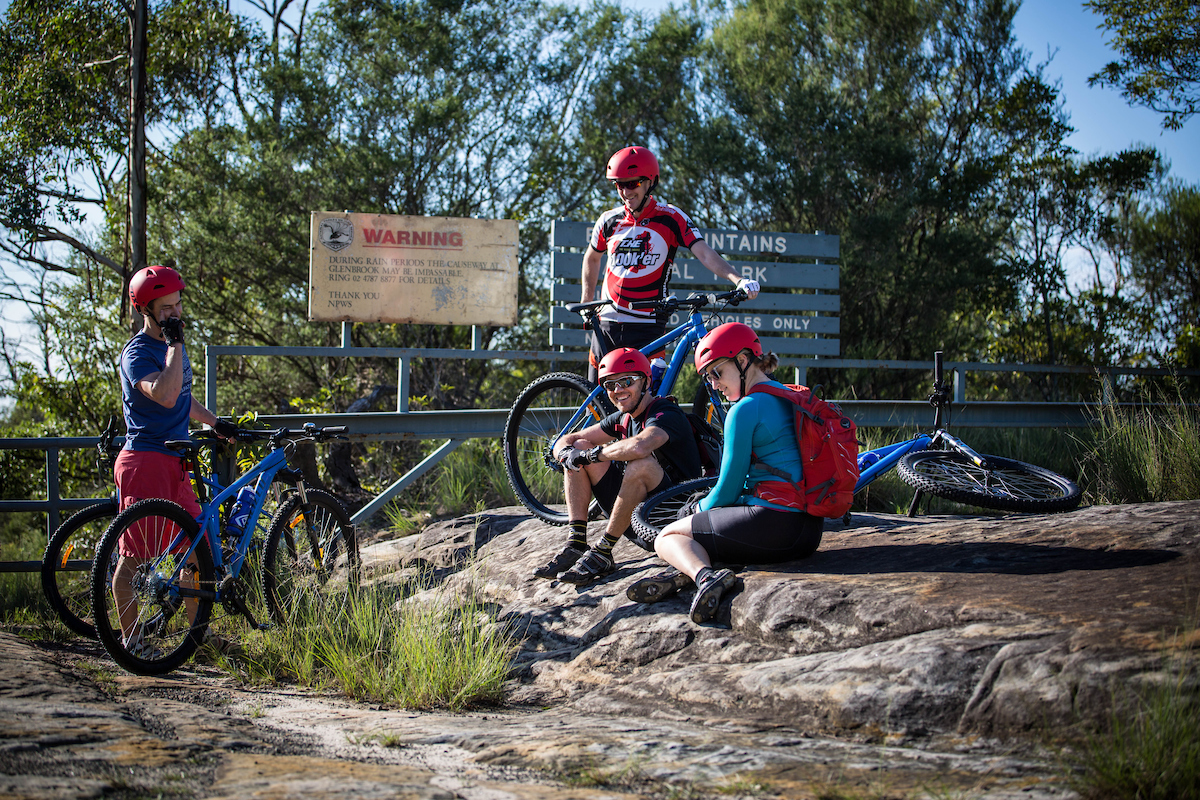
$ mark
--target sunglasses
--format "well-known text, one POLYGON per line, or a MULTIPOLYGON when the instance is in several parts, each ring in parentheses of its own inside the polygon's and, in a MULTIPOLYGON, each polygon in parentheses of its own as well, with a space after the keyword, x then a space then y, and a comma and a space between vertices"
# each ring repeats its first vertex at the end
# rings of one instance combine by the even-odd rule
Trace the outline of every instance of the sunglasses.
POLYGON ((628 190, 636 189, 649 179, 643 178, 638 178, 638 179, 626 181, 612 181, 612 185, 616 188, 628 190))
POLYGON ((721 379, 720 374, 720 368, 723 367, 726 362, 721 362, 714 365, 703 374, 703 379, 710 384, 714 384, 721 379))
POLYGON ((632 386, 634 382, 638 380, 640 376, 626 376, 621 378, 603 381, 602 385, 605 390, 609 392, 614 392, 620 389, 632 386))

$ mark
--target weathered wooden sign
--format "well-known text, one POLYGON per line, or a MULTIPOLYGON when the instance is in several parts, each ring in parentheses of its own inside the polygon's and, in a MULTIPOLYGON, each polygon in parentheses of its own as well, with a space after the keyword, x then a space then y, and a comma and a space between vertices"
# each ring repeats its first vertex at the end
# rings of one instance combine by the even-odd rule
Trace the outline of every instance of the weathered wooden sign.
POLYGON ((343 321, 467 325, 515 325, 517 320, 518 266, 517 260, 518 224, 515 220, 492 220, 321 212, 313 211, 311 217, 309 320, 318 321, 343 321))

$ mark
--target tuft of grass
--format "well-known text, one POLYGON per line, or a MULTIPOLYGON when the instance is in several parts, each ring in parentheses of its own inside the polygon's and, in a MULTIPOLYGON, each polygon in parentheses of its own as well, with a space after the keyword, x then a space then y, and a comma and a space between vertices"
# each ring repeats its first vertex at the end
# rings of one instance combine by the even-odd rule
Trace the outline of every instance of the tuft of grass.
POLYGON ((1115 701, 1105 730, 1086 737, 1077 769, 1068 778, 1080 795, 1088 800, 1124 799, 1139 800, 1197 800, 1200 796, 1200 694, 1197 690, 1197 676, 1194 663, 1190 660, 1171 672, 1162 681, 1141 689, 1114 693, 1115 701))
POLYGON ((500 701, 517 647, 513 637, 502 631, 493 610, 471 595, 452 599, 397 597, 394 589, 367 587, 350 592, 344 605, 321 603, 302 604, 288 625, 269 630, 247 642, 246 652, 236 666, 252 682, 287 680, 318 688, 334 688, 354 699, 417 709, 443 708, 457 710, 500 701))
POLYGON ((1132 410, 1121 409, 1111 403, 1102 406, 1094 443, 1086 459, 1087 468, 1091 475, 1091 492, 1098 503, 1122 503, 1155 502, 1200 498, 1200 411, 1179 401, 1152 408, 1148 406, 1132 410))

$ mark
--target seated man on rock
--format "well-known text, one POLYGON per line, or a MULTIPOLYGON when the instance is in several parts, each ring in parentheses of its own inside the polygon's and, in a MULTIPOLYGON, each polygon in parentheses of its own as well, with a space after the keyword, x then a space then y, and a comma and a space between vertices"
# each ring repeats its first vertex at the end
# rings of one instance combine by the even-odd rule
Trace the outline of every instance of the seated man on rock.
POLYGON ((566 501, 572 531, 565 550, 534 572, 535 577, 561 580, 581 587, 615 571, 612 548, 623 534, 632 535, 630 526, 633 510, 647 497, 681 481, 700 477, 702 470, 700 457, 688 418, 674 401, 655 397, 649 389, 651 368, 647 357, 635 348, 619 348, 605 355, 599 366, 599 381, 618 410, 593 426, 556 442, 554 456, 563 464, 566 501), (586 536, 588 509, 593 496, 606 511, 609 519, 603 539, 588 550, 586 536))

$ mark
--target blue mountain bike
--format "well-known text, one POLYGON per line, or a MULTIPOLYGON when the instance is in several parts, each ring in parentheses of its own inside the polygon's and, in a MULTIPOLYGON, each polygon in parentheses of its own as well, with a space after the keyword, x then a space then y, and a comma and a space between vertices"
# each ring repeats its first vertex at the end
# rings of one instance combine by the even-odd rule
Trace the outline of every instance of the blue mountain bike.
MULTIPOLYGON (((575 373, 555 372, 536 379, 523 389, 515 401, 506 422, 503 443, 504 461, 510 484, 520 501, 538 518, 551 524, 564 525, 568 523, 561 466, 553 457, 554 444, 561 438, 598 422, 616 410, 603 389, 575 373)), ((711 307, 710 320, 725 308, 735 306, 748 297, 744 291, 735 290, 720 294, 694 294, 685 299, 670 296, 662 300, 634 303, 635 307, 653 310, 663 320, 680 309, 688 312, 687 320, 658 339, 642 348, 641 352, 651 355, 674 343, 675 348, 654 392, 661 397, 670 394, 696 343, 708 333, 702 309, 711 307)), ((695 411, 719 429, 724 421, 723 398, 705 384, 707 407, 695 411)), ((598 336, 597 316, 600 309, 613 301, 603 300, 566 306, 571 311, 581 313, 598 336)), ((593 515, 599 512, 597 505, 593 502, 593 515)))
MULTIPOLYGON (((340 500, 325 491, 306 487, 301 471, 288 466, 287 460, 297 441, 324 441, 345 432, 344 426, 319 428, 310 423, 299 429, 238 432, 238 441, 267 440, 271 452, 225 488, 210 477, 202 478, 214 493, 194 519, 177 503, 161 499, 141 500, 118 515, 101 538, 92 567, 91 598, 96 634, 111 657, 126 670, 143 675, 167 673, 184 663, 204 640, 216 604, 246 618, 252 628, 265 628, 250 610, 247 594, 254 581, 239 578, 260 569, 265 604, 274 623, 285 624, 301 607, 341 603, 357 584, 359 560, 354 528, 340 500), (261 553, 255 545, 255 532, 273 481, 290 487, 269 524, 261 553), (234 529, 222 526, 221 507, 236 507, 236 497, 251 505, 244 522, 234 529), (254 486, 252 501, 243 489, 254 486)), ((184 439, 166 443, 193 466, 202 442, 184 439)))
MULTIPOLYGON (((1076 508, 1081 500, 1081 491, 1078 485, 1066 477, 1039 466, 997 456, 980 454, 948 431, 952 396, 950 386, 944 379, 943 353, 935 352, 933 393, 928 398, 935 411, 933 430, 902 441, 859 453, 858 459, 860 477, 855 488, 856 494, 894 467, 902 480, 915 490, 908 511, 908 516, 915 516, 923 499, 930 495, 973 506, 1003 511, 1042 513, 1064 512, 1076 508)), ((633 527, 640 537, 651 542, 665 526, 686 513, 684 509, 707 494, 717 478, 701 478, 676 485, 640 504, 633 514, 633 527)), ((851 515, 847 513, 842 522, 849 524, 851 515)))

